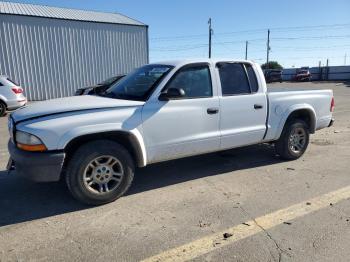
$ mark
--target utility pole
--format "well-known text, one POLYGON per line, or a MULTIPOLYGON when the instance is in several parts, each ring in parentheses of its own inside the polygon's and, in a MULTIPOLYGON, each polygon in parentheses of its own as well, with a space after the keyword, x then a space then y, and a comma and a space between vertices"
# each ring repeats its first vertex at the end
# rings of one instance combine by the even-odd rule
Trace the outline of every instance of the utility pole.
POLYGON ((248 41, 246 41, 245 52, 245 60, 247 60, 248 48, 248 41))
POLYGON ((209 26, 209 58, 211 58, 211 54, 212 42, 212 35, 213 31, 212 29, 212 25, 211 21, 212 21, 210 17, 208 22, 209 26))
POLYGON ((322 74, 321 61, 319 61, 319 66, 318 64, 319 70, 319 78, 318 76, 319 80, 322 80, 322 74))
POLYGON ((347 54, 345 52, 344 61, 344 65, 346 65, 347 59, 347 54))
POLYGON ((266 66, 268 70, 269 68, 269 58, 270 44, 270 31, 268 28, 268 32, 267 45, 267 53, 266 66))

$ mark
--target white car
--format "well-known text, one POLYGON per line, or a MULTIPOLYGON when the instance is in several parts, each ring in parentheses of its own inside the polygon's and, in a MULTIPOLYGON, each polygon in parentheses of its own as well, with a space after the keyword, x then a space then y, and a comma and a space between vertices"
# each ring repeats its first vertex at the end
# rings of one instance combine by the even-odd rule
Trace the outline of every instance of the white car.
POLYGON ((27 99, 26 98, 23 94, 23 89, 17 84, 6 76, 0 76, 0 117, 5 115, 7 110, 14 110, 23 106, 27 103, 27 99))
POLYGON ((132 183, 135 167, 142 167, 154 163, 249 145, 270 142, 275 144, 276 152, 281 158, 291 160, 296 159, 303 155, 309 143, 309 135, 322 128, 328 127, 333 123, 332 114, 334 103, 332 90, 292 91, 267 91, 263 73, 259 65, 249 61, 213 60, 193 60, 189 61, 171 61, 146 65, 134 71, 108 90, 103 96, 78 96, 37 103, 18 110, 9 117, 9 131, 12 138, 8 145, 11 158, 8 167, 14 167, 18 174, 42 182, 65 180, 73 196, 84 203, 96 205, 113 201, 124 194, 132 183))

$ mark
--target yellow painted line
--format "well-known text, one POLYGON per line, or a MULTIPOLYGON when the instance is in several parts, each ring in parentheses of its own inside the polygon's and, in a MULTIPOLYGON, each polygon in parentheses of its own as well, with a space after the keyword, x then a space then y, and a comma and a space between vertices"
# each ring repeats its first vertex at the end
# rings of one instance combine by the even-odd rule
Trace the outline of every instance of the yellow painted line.
POLYGON ((175 248, 169 250, 144 260, 144 262, 163 261, 185 261, 190 260, 218 249, 261 232, 282 224, 284 222, 299 218, 321 209, 328 207, 330 203, 334 204, 346 199, 350 199, 350 186, 340 189, 308 200, 304 202, 293 205, 286 208, 278 210, 272 213, 244 222, 250 226, 242 224, 229 228, 223 231, 212 234, 175 248), (222 235, 225 233, 233 234, 231 237, 224 239, 222 235))

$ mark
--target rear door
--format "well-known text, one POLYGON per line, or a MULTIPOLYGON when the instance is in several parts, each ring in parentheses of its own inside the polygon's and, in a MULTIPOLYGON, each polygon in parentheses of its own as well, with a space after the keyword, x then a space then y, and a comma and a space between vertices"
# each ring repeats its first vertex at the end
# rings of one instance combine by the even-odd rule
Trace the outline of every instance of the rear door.
POLYGON ((258 80, 254 69, 254 65, 247 63, 242 63, 220 62, 216 66, 220 81, 221 90, 220 101, 220 121, 221 143, 220 148, 225 149, 237 147, 245 145, 254 144, 262 141, 266 129, 267 101, 265 92, 259 88, 258 80))

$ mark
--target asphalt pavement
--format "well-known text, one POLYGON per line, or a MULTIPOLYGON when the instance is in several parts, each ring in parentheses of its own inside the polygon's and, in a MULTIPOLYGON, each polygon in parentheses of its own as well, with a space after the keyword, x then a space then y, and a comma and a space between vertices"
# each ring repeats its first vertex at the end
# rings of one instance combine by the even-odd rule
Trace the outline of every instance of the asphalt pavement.
POLYGON ((303 157, 295 161, 285 162, 277 158, 272 145, 260 145, 151 165, 137 171, 134 183, 127 195, 112 203, 98 207, 87 207, 72 199, 64 183, 35 184, 17 177, 15 173, 8 175, 5 168, 8 157, 6 146, 8 138, 6 118, 0 118, 0 261, 161 261, 165 260, 222 261, 349 261, 350 251, 350 82, 345 82, 306 83, 273 83, 271 87, 323 89, 333 88, 336 103, 335 116, 336 121, 333 127, 322 130, 311 136, 309 148, 303 157))

